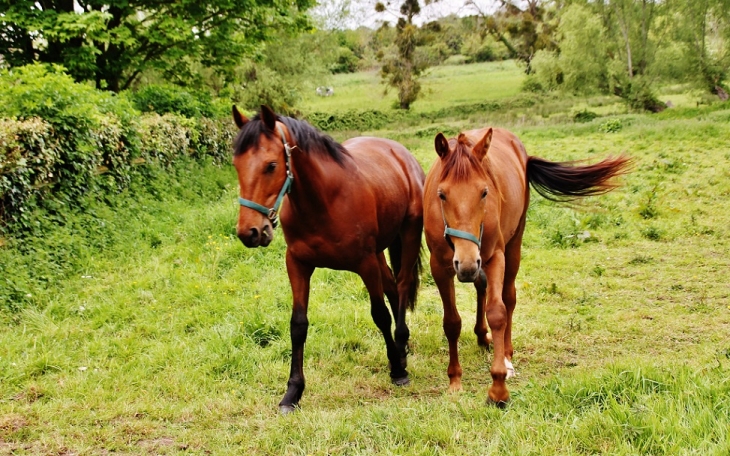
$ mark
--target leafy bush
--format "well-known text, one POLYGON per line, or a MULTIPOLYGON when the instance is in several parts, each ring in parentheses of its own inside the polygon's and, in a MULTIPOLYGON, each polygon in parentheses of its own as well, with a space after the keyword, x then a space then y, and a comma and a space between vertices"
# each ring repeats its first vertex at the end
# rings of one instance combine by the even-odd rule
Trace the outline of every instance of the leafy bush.
POLYGON ((312 113, 307 116, 307 121, 320 130, 345 130, 360 131, 381 129, 396 118, 401 117, 398 113, 389 113, 377 110, 348 110, 348 111, 337 113, 328 113, 318 112, 312 113))
POLYGON ((497 60, 498 57, 495 48, 495 42, 489 37, 482 39, 478 34, 467 38, 462 45, 461 50, 461 54, 467 56, 470 62, 483 62, 497 60))
POLYGON ((594 112, 583 109, 585 110, 581 111, 580 111, 576 113, 573 117, 574 121, 580 123, 584 123, 589 122, 593 120, 598 117, 598 114, 594 112))
POLYGON ((178 114, 189 118, 208 117, 220 117, 222 113, 215 107, 212 98, 209 93, 170 85, 161 85, 151 84, 129 94, 128 95, 138 110, 142 112, 153 112, 162 115, 170 113, 178 114))
POLYGON ((609 119, 601 124, 599 127, 599 131, 606 133, 614 133, 620 131, 623 127, 623 122, 619 119, 609 119))
POLYGON ((28 204, 43 185, 54 178, 54 171, 62 153, 58 144, 53 137, 51 125, 35 117, 27 120, 21 121, 6 119, 0 120, 0 219, 15 222, 27 221, 28 204))
POLYGON ((58 67, 32 65, 0 72, 0 205, 0 230, 11 229, 17 232, 29 232, 34 229, 29 214, 40 205, 60 221, 69 208, 83 205, 87 195, 103 196, 109 192, 117 192, 129 186, 137 174, 134 165, 143 163, 166 168, 182 157, 202 158, 210 156, 215 163, 226 161, 233 134, 228 125, 206 118, 191 119, 175 114, 141 116, 130 100, 75 82, 58 67))

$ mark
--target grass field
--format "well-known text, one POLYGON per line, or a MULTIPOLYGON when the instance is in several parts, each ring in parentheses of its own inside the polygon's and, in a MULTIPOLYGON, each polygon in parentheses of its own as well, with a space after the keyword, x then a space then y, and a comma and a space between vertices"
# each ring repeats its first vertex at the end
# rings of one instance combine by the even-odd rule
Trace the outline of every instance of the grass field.
MULTIPOLYGON (((413 105, 414 112, 426 112, 435 110, 449 104, 459 104, 507 97, 518 94, 525 72, 512 61, 504 62, 489 62, 470 65, 440 66, 429 69, 421 80, 422 88, 422 96, 413 105)), ((315 111, 358 109, 373 109, 384 110, 391 109, 397 101, 397 92, 392 89, 385 94, 379 71, 374 70, 366 72, 333 76, 332 86, 335 92, 332 97, 319 97, 312 93, 306 97, 302 105, 302 110, 315 111)))
MULTIPOLYGON (((457 300, 465 324, 460 345, 464 391, 448 394, 447 348, 441 325, 441 303, 430 275, 425 271, 417 309, 408 318, 411 330, 410 387, 398 388, 390 385, 383 341, 370 317, 367 293, 354 274, 319 269, 313 277, 305 360, 306 388, 299 412, 283 417, 276 411, 288 378, 290 297, 281 231, 268 249, 246 250, 234 236, 236 185, 234 169, 189 164, 168 175, 160 175, 155 186, 116 196, 111 206, 100 204, 33 239, 9 240, 0 250, 14 294, 0 301, 0 454, 511 454, 730 455, 730 205, 730 109, 716 107, 672 109, 658 115, 616 114, 581 124, 547 118, 524 122, 521 116, 502 116, 499 123, 518 133, 530 154, 554 160, 595 158, 626 151, 637 159, 636 169, 615 193, 586 200, 578 207, 559 206, 534 196, 528 216, 514 325, 516 378, 508 382, 513 398, 506 410, 485 406, 491 354, 479 348, 473 335, 475 294, 471 286, 457 283, 457 300)), ((431 125, 402 126, 366 133, 393 138, 408 146, 427 170, 434 158, 432 128, 469 129, 495 120, 476 114, 465 120, 443 119, 431 125)), ((366 101, 344 107, 334 98, 313 100, 317 109, 373 107, 366 101)), ((474 86, 445 81, 441 87, 466 101, 474 86)), ((518 87, 508 66, 504 92, 482 93, 482 97, 510 97, 518 87)), ((432 109, 444 109, 453 99, 434 97, 432 109)), ((480 74, 478 65, 442 69, 480 74)), ((332 132, 340 140, 353 133, 332 132)), ((565 113, 576 108, 560 102, 565 113)))

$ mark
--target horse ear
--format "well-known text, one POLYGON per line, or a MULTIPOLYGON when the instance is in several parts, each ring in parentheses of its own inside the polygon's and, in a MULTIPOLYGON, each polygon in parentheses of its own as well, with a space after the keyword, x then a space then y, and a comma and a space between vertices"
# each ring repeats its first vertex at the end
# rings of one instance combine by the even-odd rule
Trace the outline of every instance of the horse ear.
POLYGON ((275 129, 275 125, 277 120, 277 116, 269 107, 265 105, 261 105, 261 118, 268 129, 273 131, 275 129))
POLYGON ((483 138, 473 147, 472 152, 476 157, 480 162, 486 155, 490 146, 493 133, 493 129, 489 128, 483 138))
POLYGON ((247 118, 241 113, 240 112, 235 105, 232 106, 232 110, 233 118, 235 123, 239 129, 243 127, 249 120, 248 118, 247 118))
POLYGON ((449 146, 448 141, 443 134, 443 133, 439 132, 435 138, 435 149, 438 155, 443 159, 448 155, 449 151, 449 146))

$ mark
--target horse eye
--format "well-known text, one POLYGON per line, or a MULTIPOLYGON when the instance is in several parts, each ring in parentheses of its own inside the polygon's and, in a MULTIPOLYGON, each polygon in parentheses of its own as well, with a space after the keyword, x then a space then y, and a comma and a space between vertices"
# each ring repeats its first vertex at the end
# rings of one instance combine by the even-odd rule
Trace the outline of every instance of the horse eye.
POLYGON ((266 168, 265 173, 272 173, 276 168, 277 164, 276 162, 272 162, 268 164, 266 168))
POLYGON ((485 198, 486 197, 488 193, 488 189, 485 188, 482 193, 482 198, 485 198))
POLYGON ((446 200, 446 198, 445 194, 444 194, 440 192, 439 191, 438 195, 441 200, 444 201, 446 200))

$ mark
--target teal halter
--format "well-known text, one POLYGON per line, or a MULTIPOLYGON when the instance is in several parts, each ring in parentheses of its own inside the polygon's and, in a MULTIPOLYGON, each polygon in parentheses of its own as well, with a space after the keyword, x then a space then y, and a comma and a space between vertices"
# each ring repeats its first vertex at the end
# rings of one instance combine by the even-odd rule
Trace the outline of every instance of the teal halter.
POLYGON ((480 224, 480 232, 478 238, 472 234, 468 232, 454 229, 449 227, 446 221, 444 212, 443 207, 443 202, 441 202, 441 206, 442 216, 444 224, 445 229, 444 233, 444 237, 449 245, 453 251, 454 247, 453 243, 448 236, 456 237, 474 242, 481 250, 481 240, 483 233, 483 223, 480 224))
POLYGON ((282 187, 272 208, 268 208, 255 202, 243 198, 239 196, 238 201, 241 206, 247 207, 257 211, 269 218, 274 228, 278 225, 278 212, 285 194, 290 192, 293 180, 290 163, 292 147, 289 146, 284 133, 280 126, 278 128, 285 150, 286 178, 282 187))

